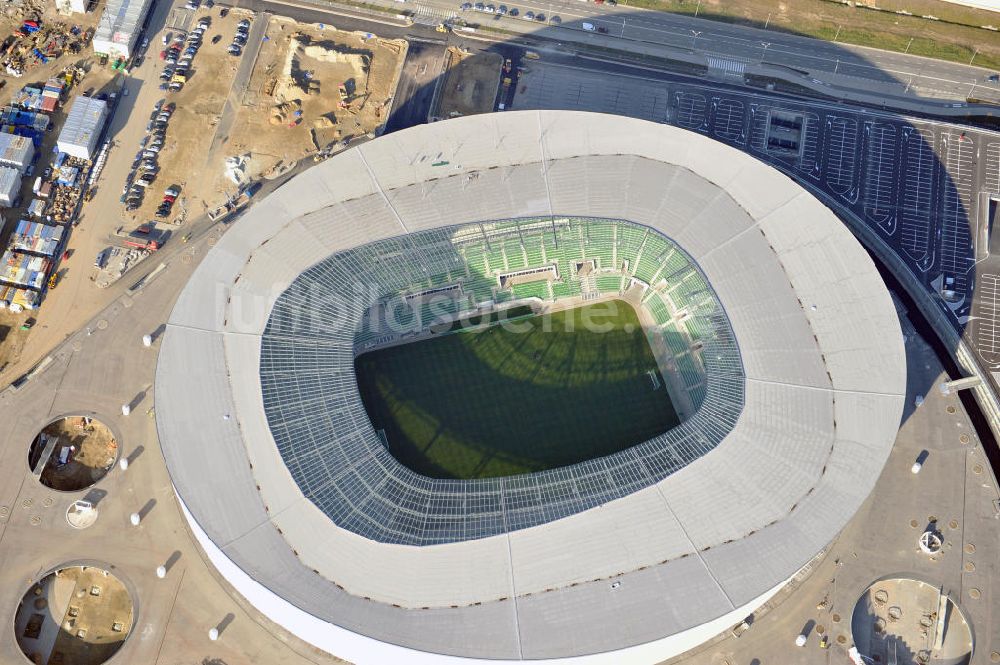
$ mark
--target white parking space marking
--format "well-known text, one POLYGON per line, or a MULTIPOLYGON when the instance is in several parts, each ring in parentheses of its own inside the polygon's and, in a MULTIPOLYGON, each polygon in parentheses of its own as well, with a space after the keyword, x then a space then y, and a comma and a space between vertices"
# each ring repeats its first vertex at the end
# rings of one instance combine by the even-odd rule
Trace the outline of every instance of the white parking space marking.
POLYGON ((894 197, 896 178, 896 128, 894 124, 879 122, 865 123, 866 143, 864 211, 866 217, 877 224, 890 235, 895 232, 895 220, 894 197))
POLYGON ((756 103, 750 103, 750 119, 749 123, 750 141, 750 148, 759 152, 766 152, 766 143, 767 123, 770 106, 756 103))
POLYGON ((995 193, 1000 193, 1000 143, 990 143, 986 145, 985 154, 984 186, 988 192, 995 193))
POLYGON ((903 128, 902 133, 903 148, 901 153, 903 181, 900 212, 901 226, 901 247, 912 258, 918 261, 925 258, 929 249, 928 243, 933 225, 934 202, 933 193, 939 167, 939 163, 933 149, 935 138, 933 132, 908 126, 903 128))
POLYGON ((804 122, 802 138, 803 143, 801 157, 798 165, 798 169, 814 179, 820 179, 822 173, 819 155, 819 146, 820 134, 822 126, 819 117, 816 113, 808 112, 804 114, 804 122))
POLYGON ((967 283, 965 276, 974 264, 974 251, 969 221, 973 218, 973 198, 972 194, 974 169, 975 147, 971 139, 958 133, 951 132, 942 134, 946 172, 942 184, 942 211, 940 241, 941 249, 941 267, 946 275, 955 277, 955 292, 964 293, 967 283))
POLYGON ((707 106, 706 99, 703 95, 695 93, 678 92, 675 96, 677 103, 677 123, 681 126, 690 129, 700 130, 705 129, 707 125, 706 110, 707 106))
POLYGON ((857 138, 857 123, 853 119, 831 115, 827 117, 827 148, 826 177, 829 188, 835 193, 845 196, 849 196, 854 186, 855 172, 855 162, 857 138))
POLYGON ((739 144, 745 143, 746 137, 744 130, 745 108, 742 101, 723 98, 713 98, 714 116, 714 131, 715 135, 726 141, 739 144))
POLYGON ((977 291, 975 319, 975 341, 977 349, 985 361, 994 367, 1000 364, 1000 275, 992 274, 982 274, 977 291))

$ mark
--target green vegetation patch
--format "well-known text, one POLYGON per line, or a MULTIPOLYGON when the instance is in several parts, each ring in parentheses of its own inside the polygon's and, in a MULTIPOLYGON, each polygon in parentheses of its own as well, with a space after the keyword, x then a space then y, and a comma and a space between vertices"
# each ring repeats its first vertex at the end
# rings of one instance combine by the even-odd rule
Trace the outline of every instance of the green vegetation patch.
POLYGON ((471 479, 520 474, 554 468, 617 452, 667 431, 679 422, 634 309, 627 303, 617 300, 452 334, 446 334, 419 342, 369 352, 358 357, 355 364, 362 399, 375 428, 383 431, 393 457, 413 470, 429 477, 471 479))

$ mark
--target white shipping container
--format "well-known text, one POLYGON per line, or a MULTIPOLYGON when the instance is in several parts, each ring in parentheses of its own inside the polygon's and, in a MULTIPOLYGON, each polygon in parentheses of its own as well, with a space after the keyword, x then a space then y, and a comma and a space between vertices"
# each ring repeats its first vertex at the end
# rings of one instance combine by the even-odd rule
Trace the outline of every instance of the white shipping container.
POLYGON ((11 207, 14 205, 18 197, 21 185, 21 173, 17 169, 4 166, 0 166, 0 206, 11 207))
POLYGON ((31 163, 34 157, 35 151, 31 139, 17 135, 0 132, 0 166, 15 168, 23 172, 31 163))
POLYGON ((135 55, 136 39, 153 0, 107 0, 107 4, 95 30, 92 44, 95 53, 105 54, 111 57, 122 57, 127 59, 135 55))
POLYGON ((57 141, 58 150, 74 157, 89 160, 94 156, 97 143, 107 118, 107 105, 104 101, 89 97, 81 96, 76 98, 70 107, 65 123, 57 141))

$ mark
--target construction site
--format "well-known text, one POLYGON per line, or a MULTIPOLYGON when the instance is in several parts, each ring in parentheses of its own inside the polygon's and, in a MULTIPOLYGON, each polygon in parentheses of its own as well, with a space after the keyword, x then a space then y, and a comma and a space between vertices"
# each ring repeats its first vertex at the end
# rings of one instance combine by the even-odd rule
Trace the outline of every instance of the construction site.
POLYGON ((275 175, 307 156, 329 154, 349 145, 352 140, 381 133, 387 118, 407 49, 406 41, 383 39, 371 33, 343 32, 329 26, 303 25, 286 18, 274 17, 268 25, 247 88, 232 126, 224 155, 216 155, 213 168, 220 176, 218 187, 231 189, 257 178, 275 175))
POLYGON ((99 665, 111 659, 124 643, 132 629, 134 608, 130 595, 123 582, 101 566, 69 566, 50 573, 33 585, 22 598, 15 616, 14 626, 17 642, 28 661, 37 665, 99 665))
POLYGON ((492 112, 501 78, 504 59, 499 54, 487 52, 473 54, 468 51, 450 46, 446 51, 443 77, 440 78, 428 119, 432 121, 464 116, 492 112))
POLYGON ((108 473, 118 457, 119 448, 117 439, 108 427, 99 421, 86 416, 74 416, 60 419, 46 426, 31 444, 28 457, 29 466, 44 486, 59 491, 70 492, 85 489, 95 484, 108 473))

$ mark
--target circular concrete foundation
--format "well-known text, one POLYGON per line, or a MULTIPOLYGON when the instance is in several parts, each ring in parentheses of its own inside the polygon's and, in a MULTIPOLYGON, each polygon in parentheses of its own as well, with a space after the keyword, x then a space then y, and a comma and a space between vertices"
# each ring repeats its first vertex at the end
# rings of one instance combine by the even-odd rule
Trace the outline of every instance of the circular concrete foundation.
POLYGON ((105 477, 117 460, 120 448, 116 434, 104 423, 88 416, 67 416, 58 419, 45 426, 32 441, 28 454, 28 465, 43 485, 56 491, 73 492, 89 488, 105 477))
POLYGON ((126 642, 133 624, 134 603, 124 583, 102 566, 70 565, 53 571, 31 586, 22 597, 14 617, 14 636, 22 652, 29 662, 41 664, 59 662, 76 665, 99 665, 110 660, 126 642))
POLYGON ((851 628, 855 646, 867 662, 924 665, 965 665, 970 662, 973 651, 973 640, 970 627, 957 603, 947 595, 941 595, 940 588, 922 581, 909 578, 887 578, 872 584, 859 599, 854 609, 851 628))

